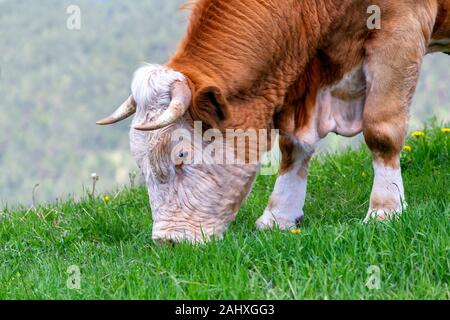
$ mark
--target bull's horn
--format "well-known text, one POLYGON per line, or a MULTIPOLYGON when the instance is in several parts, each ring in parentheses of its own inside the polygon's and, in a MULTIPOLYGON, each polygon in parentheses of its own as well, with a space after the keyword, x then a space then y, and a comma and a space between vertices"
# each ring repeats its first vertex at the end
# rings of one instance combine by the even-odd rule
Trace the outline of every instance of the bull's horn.
POLYGON ((106 118, 101 120, 96 123, 98 125, 110 125, 121 121, 133 115, 136 111, 137 106, 132 96, 130 96, 113 114, 106 118))
POLYGON ((191 101, 192 94, 187 82, 183 81, 183 82, 178 81, 173 84, 171 92, 171 101, 169 106, 166 110, 160 117, 153 121, 148 122, 134 127, 134 129, 142 131, 149 131, 161 129, 170 125, 175 122, 179 119, 186 113, 189 108, 191 101))

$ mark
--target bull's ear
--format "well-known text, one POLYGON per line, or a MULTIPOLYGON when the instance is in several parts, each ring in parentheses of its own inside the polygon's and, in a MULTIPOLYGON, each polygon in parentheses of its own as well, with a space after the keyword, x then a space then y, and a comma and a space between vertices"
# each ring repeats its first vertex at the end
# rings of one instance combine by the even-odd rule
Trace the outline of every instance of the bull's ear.
POLYGON ((202 121, 205 127, 214 128, 222 128, 223 122, 229 117, 229 113, 228 104, 222 92, 219 87, 213 86, 209 86, 199 89, 194 96, 193 103, 191 110, 191 114, 194 120, 198 120, 202 121))

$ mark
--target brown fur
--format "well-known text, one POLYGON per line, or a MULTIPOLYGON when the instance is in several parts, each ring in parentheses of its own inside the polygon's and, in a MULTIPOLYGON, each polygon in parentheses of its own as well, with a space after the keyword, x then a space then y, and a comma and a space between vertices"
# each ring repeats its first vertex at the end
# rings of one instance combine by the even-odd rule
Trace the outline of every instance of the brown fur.
POLYGON ((366 57, 370 59, 382 79, 374 75, 381 83, 380 94, 386 94, 391 98, 391 102, 374 101, 374 109, 369 106, 365 119, 365 135, 370 148, 387 160, 400 151, 406 126, 407 107, 414 91, 423 52, 420 48, 433 36, 437 38, 450 37, 450 0, 356 1, 311 0, 307 1, 287 0, 199 0, 194 5, 187 33, 168 66, 188 76, 193 94, 193 101, 190 112, 193 119, 202 121, 212 127, 224 128, 256 129, 278 127, 285 135, 304 130, 312 116, 318 89, 334 83, 366 57), (366 27, 367 7, 374 4, 382 8, 382 30, 371 31, 366 27), (383 88, 389 90, 393 92, 383 92, 383 88))
POLYGON ((449 38, 450 34, 450 1, 446 0, 439 0, 438 2, 439 6, 439 10, 438 13, 434 27, 433 34, 433 38, 438 40, 441 39, 449 38))
POLYGON ((288 171, 290 170, 293 165, 295 160, 294 161, 293 154, 294 146, 291 140, 282 135, 280 138, 280 142, 279 142, 282 155, 282 161, 280 167, 280 174, 282 175, 288 171))
POLYGON ((311 157, 306 157, 308 158, 304 159, 298 172, 297 173, 298 176, 304 179, 306 179, 308 174, 309 162, 310 164, 311 157))
MULTIPOLYGON (((177 51, 167 65, 188 77, 193 97, 190 114, 193 119, 203 121, 208 127, 249 129, 280 128, 282 156, 281 175, 293 166, 293 149, 292 136, 301 136, 313 126, 317 95, 320 90, 337 82, 347 73, 364 60, 367 66, 367 99, 364 111, 363 130, 368 146, 372 150, 375 160, 393 168, 399 168, 399 154, 402 148, 407 128, 409 107, 416 86, 423 57, 427 52, 430 40, 450 39, 450 0, 339 0, 199 0, 194 4, 188 30, 177 51), (372 5, 378 5, 382 10, 382 30, 369 30, 366 25, 368 17, 367 8, 372 5)), ((319 128, 320 139, 329 132, 325 128, 319 128)), ((298 174, 306 174, 306 169, 298 174)))

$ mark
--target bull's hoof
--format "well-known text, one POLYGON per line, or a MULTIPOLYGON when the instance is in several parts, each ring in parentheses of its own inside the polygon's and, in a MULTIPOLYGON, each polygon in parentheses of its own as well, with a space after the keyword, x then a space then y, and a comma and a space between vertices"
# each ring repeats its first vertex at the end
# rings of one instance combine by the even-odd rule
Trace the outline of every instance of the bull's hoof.
POLYGON ((296 228, 298 224, 302 222, 304 217, 303 213, 299 215, 297 214, 295 215, 277 216, 273 214, 269 211, 267 211, 257 220, 256 225, 259 230, 266 230, 278 228, 281 230, 286 231, 296 228))
POLYGON ((402 213, 402 209, 379 209, 375 210, 370 210, 365 219, 364 220, 365 225, 371 221, 385 222, 388 222, 400 217, 402 213))

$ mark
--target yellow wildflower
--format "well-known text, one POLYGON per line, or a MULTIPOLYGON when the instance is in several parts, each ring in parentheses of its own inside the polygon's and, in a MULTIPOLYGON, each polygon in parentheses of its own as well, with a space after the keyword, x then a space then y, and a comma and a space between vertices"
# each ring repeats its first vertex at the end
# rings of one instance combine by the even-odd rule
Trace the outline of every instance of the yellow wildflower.
POLYGON ((412 147, 408 145, 405 145, 403 149, 403 150, 407 152, 411 152, 412 151, 412 147))
POLYGON ((295 235, 299 235, 301 232, 301 230, 299 229, 294 229, 290 230, 290 233, 295 235))
POLYGON ((107 196, 105 196, 102 198, 104 202, 108 202, 112 199, 110 197, 106 195, 107 196))
POLYGON ((411 134, 412 137, 418 137, 416 138, 421 137, 422 137, 426 134, 422 131, 416 131, 412 133, 411 134))
POLYGON ((450 133, 450 128, 443 128, 440 130, 444 133, 450 133))

